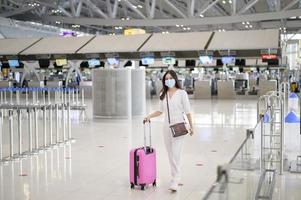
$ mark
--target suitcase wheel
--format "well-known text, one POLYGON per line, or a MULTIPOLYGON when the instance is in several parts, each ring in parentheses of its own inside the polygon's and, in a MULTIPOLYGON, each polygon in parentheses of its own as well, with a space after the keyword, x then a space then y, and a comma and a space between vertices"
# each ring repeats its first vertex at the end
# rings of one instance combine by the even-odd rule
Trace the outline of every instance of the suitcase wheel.
POLYGON ((141 185, 141 190, 144 190, 145 189, 145 185, 141 185))
POLYGON ((131 189, 135 189, 133 188, 135 187, 133 183, 131 183, 131 187, 130 185, 131 189))
POLYGON ((155 186, 156 186, 156 180, 155 180, 152 185, 155 186))

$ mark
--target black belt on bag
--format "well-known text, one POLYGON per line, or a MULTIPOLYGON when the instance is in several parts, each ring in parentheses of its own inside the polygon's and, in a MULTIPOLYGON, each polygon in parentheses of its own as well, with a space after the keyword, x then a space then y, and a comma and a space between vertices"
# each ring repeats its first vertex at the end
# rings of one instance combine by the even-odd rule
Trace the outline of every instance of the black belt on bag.
POLYGON ((178 123, 171 125, 170 124, 170 111, 169 111, 168 92, 166 92, 166 98, 167 106, 168 120, 170 127, 173 137, 177 137, 185 135, 189 132, 188 131, 186 127, 184 122, 178 123))

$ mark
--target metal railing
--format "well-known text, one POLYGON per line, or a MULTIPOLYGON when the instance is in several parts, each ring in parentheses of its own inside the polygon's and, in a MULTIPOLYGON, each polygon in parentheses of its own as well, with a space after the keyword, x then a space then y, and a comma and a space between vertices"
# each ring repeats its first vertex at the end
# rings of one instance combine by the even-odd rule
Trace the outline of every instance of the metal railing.
POLYGON ((0 163, 23 158, 60 145, 73 141, 71 129, 71 117, 70 113, 71 107, 69 103, 59 103, 61 104, 39 105, 13 105, 5 104, 0 106, 0 163), (4 117, 3 112, 5 110, 8 114, 8 118, 4 117))
POLYGON ((80 111, 84 122, 86 115, 86 111, 85 96, 84 89, 68 88, 16 88, 10 87, 8 88, 0 88, 0 105, 14 105, 18 106, 27 105, 38 105, 42 104, 42 105, 65 104, 69 104, 71 110, 76 110, 80 111))

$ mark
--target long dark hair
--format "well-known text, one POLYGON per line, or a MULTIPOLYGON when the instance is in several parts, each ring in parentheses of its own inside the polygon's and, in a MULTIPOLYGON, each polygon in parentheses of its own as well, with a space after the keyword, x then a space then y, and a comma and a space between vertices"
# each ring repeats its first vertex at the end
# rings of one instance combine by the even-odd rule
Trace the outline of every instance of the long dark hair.
POLYGON ((163 100, 165 97, 167 93, 168 89, 168 88, 165 84, 165 79, 167 74, 170 74, 175 81, 175 87, 179 89, 181 89, 178 78, 176 72, 172 70, 168 70, 164 75, 162 79, 162 84, 163 88, 161 90, 160 100, 163 100))

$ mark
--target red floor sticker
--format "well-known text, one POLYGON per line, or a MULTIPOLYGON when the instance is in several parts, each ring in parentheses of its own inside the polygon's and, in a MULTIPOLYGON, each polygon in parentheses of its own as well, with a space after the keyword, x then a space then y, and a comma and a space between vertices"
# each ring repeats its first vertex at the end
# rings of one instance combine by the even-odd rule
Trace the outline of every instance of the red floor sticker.
POLYGON ((102 148, 105 146, 101 145, 97 147, 102 148))
POLYGON ((28 174, 20 174, 19 176, 26 177, 24 176, 28 176, 28 174))

